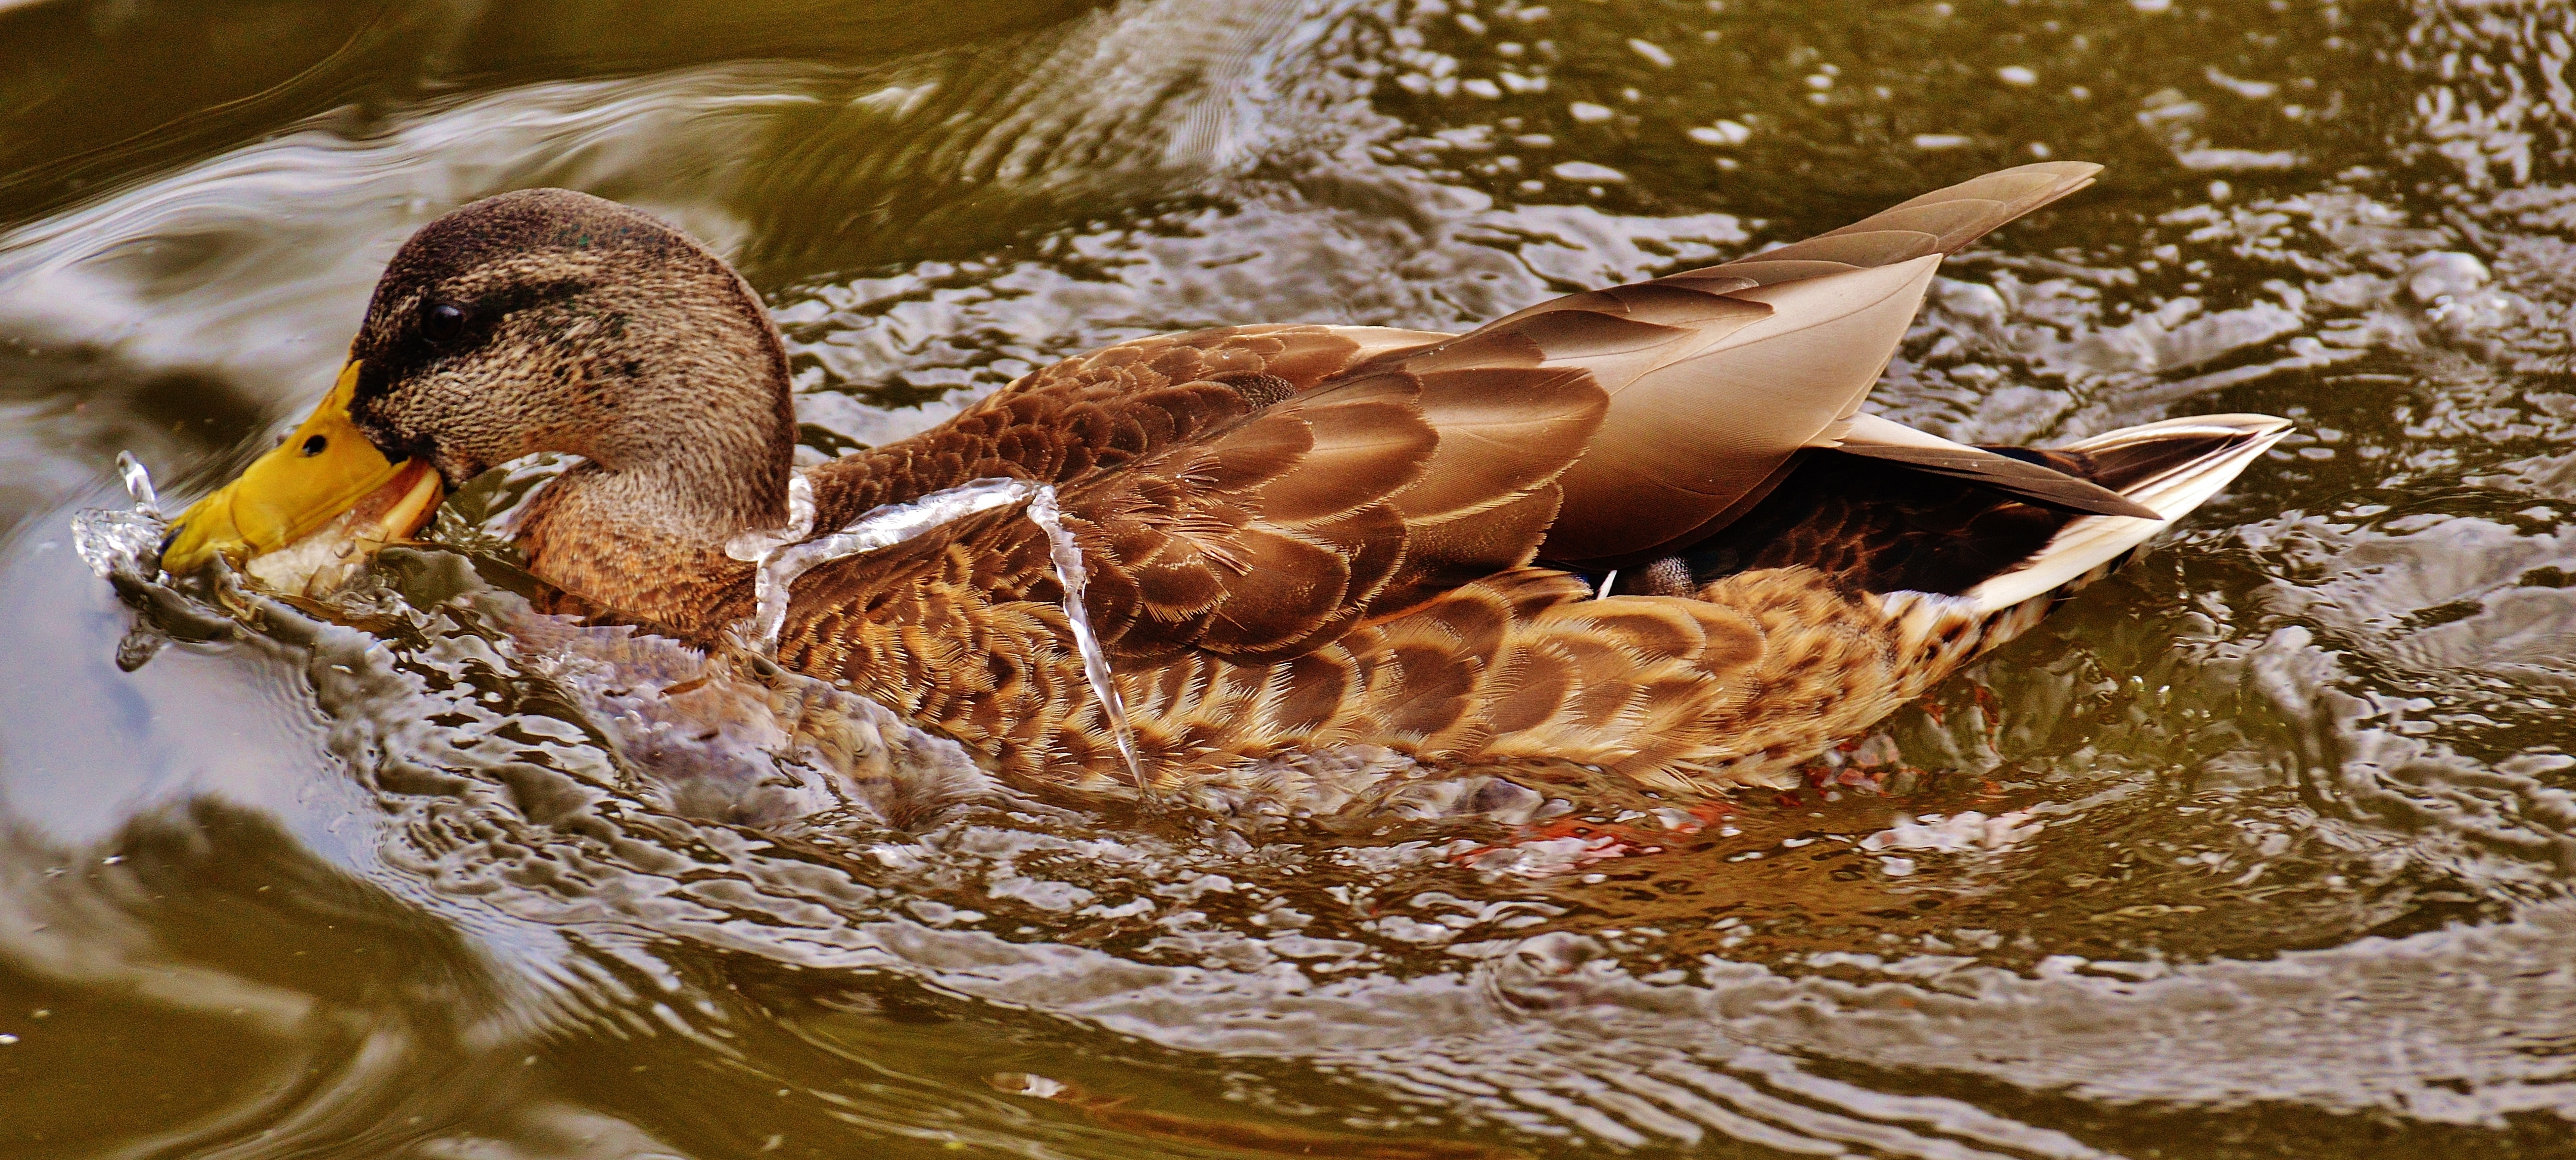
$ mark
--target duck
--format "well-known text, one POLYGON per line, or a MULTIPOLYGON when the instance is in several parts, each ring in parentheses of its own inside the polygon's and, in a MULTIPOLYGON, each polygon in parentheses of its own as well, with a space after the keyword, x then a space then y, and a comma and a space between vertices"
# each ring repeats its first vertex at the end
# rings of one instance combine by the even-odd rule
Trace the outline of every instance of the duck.
POLYGON ((282 444, 175 520, 160 559, 171 574, 291 552, 325 532, 370 545, 404 541, 466 481, 541 452, 578 458, 523 505, 511 534, 550 611, 719 649, 759 616, 765 576, 780 604, 760 649, 771 664, 863 698, 964 745, 1002 774, 1104 794, 1158 794, 1286 756, 1369 748, 1435 769, 1569 761, 1684 797, 1797 784, 1801 768, 2009 640, 2218 492, 2291 429, 2273 415, 2197 415, 2114 430, 2048 449, 1962 445, 1863 410, 1947 255, 2092 183, 2099 165, 2053 161, 1987 173, 1805 240, 1658 278, 1546 300, 1462 334, 1355 325, 1248 324, 1126 340, 1029 372, 931 431, 799 469, 790 360, 759 293, 709 248, 644 212, 574 191, 532 188, 472 202, 422 227, 389 260, 332 390, 282 444), (794 575, 763 571, 775 549, 824 544, 837 530, 987 486, 986 497, 864 549, 814 554, 794 575))

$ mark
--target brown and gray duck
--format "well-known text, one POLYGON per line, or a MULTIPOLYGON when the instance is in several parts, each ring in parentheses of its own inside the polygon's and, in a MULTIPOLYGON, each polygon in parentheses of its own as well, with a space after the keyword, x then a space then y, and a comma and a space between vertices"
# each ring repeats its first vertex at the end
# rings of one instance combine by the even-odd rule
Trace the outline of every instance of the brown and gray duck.
MULTIPOLYGON (((1732 262, 1542 303, 1462 335, 1335 325, 1247 325, 1125 341, 1030 373, 932 431, 808 468, 818 536, 938 490, 996 476, 1052 485, 1090 581, 1084 601, 1150 778, 1164 788, 1289 753, 1380 746, 1433 765, 1562 760, 1600 766, 1661 789, 1706 793, 1783 779, 1998 644, 2220 489, 2289 429, 2269 415, 2205 415, 2113 431, 2055 449, 1973 448, 1861 411, 1946 253, 2090 183, 2097 165, 2055 162, 2001 171, 1919 197, 1848 227, 1732 262)), ((727 554, 736 537, 788 526, 797 434, 787 356, 758 295, 718 257, 652 216, 576 192, 531 189, 471 203, 418 231, 390 261, 334 391, 286 443, 181 517, 163 556, 171 572, 277 552, 354 518, 373 541, 411 535, 448 491, 497 466, 543 451, 582 457, 529 502, 515 532, 530 571, 564 594, 558 603, 708 647, 754 613, 754 565, 727 554)), ((964 741, 1010 773, 1112 791, 1129 769, 1072 636, 1046 529, 1010 506, 963 517, 896 545, 823 564, 795 580, 775 659, 964 741)))

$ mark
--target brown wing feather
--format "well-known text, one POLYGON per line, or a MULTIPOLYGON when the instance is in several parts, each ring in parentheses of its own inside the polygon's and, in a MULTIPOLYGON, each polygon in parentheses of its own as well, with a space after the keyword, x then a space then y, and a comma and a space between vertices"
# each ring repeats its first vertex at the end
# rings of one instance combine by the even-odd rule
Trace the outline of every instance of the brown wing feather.
MULTIPOLYGON (((2099 167, 2055 162, 1999 172, 1916 198, 1853 225, 1741 261, 1540 303, 1445 344, 1382 355, 1351 374, 1397 364, 1427 379, 1436 372, 1471 382, 1509 367, 1588 373, 1610 401, 1587 450, 1555 480, 1564 498, 1539 553, 1547 559, 1591 566, 1615 566, 1651 559, 1714 532, 1776 485, 1794 451, 1838 443, 1914 315, 1939 258, 2005 222, 2084 187, 2099 167)), ((2000 483, 2118 506, 2080 481, 2050 479, 2046 468, 1945 460, 1924 466, 1984 472, 2000 483)))
POLYGON ((838 527, 879 505, 901 502, 978 478, 1013 477, 1065 484, 1124 467, 1152 454, 1229 427, 1384 351, 1437 341, 1447 336, 1388 328, 1262 325, 1155 336, 1112 345, 1032 372, 931 431, 822 465, 815 470, 819 526, 838 527))
POLYGON ((1730 329, 1715 342, 1693 342, 1611 391, 1614 406, 1590 455, 1564 478, 1569 518, 1561 519, 1542 551, 1548 559, 1618 564, 1696 535, 1760 484, 1796 449, 1837 438, 1836 425, 1857 410, 1910 322, 1938 259, 1928 256, 1905 263, 1734 291, 1729 296, 1767 308, 1767 316, 1730 329))
MULTIPOLYGON (((873 507, 989 475, 1052 481, 1094 578, 1090 611, 1104 641, 1124 663, 1162 662, 1191 649, 1241 663, 1291 656, 1537 556, 1585 564, 1650 558, 1703 537, 1777 485, 1796 451, 1838 442, 1915 311, 1940 254, 2089 181, 2090 167, 2054 164, 2004 172, 1924 196, 1840 231, 1751 260, 1545 302, 1462 337, 1333 327, 1243 327, 1125 342, 1033 373, 935 431, 818 469, 819 526, 840 526, 873 507)), ((976 582, 998 596, 1050 599, 1055 581, 1026 521, 977 520, 931 538, 977 555, 976 582)), ((808 584, 866 592, 857 576, 888 566, 881 559, 822 570, 808 584)))
POLYGON ((1183 445, 1144 459, 1126 471, 1074 484, 1063 493, 1065 523, 1085 549, 1087 570, 1106 579, 1088 604, 1102 641, 1121 659, 1160 660, 1192 647, 1232 657, 1287 653, 1350 623, 1384 586, 1403 557, 1406 522, 1385 500, 1421 476, 1440 440, 1413 400, 1410 384, 1388 376, 1354 389, 1337 388, 1294 397, 1203 445, 1183 445), (1168 597, 1174 589, 1200 597, 1183 604, 1168 597), (1249 469, 1224 470, 1229 461, 1249 469))
POLYGON ((1182 445, 1066 489, 1062 507, 1093 571, 1125 574, 1099 589, 1089 607, 1104 642, 1120 657, 1163 659, 1190 648, 1242 662, 1292 655, 1329 640, 1363 618, 1395 612, 1468 581, 1529 562, 1558 509, 1555 479, 1581 456, 1607 402, 1589 375, 1559 369, 1486 365, 1472 372, 1442 367, 1435 356, 1419 370, 1408 360, 1388 361, 1275 404, 1256 418, 1198 444, 1182 445), (1217 598, 1185 609, 1159 596, 1165 584, 1180 580, 1217 598), (1167 575, 1159 561, 1186 561, 1187 575, 1167 575))
MULTIPOLYGON (((1092 582, 1088 606, 1101 640, 1122 664, 1159 663, 1191 649, 1241 661, 1292 655, 1329 640, 1363 618, 1393 612, 1473 579, 1529 562, 1558 507, 1555 479, 1581 456, 1607 402, 1582 370, 1539 368, 1535 349, 1502 343, 1470 348, 1467 360, 1380 358, 1361 373, 1337 373, 1371 356, 1445 337, 1371 328, 1248 328, 1137 340, 1033 374, 939 430, 818 469, 818 527, 841 526, 870 508, 978 477, 1003 475, 1057 482, 1066 526, 1083 548, 1092 582)), ((799 584, 800 603, 863 593, 900 581, 888 570, 952 545, 982 560, 974 583, 1000 597, 1052 600, 1059 594, 1041 540, 1025 521, 984 518, 946 528, 905 551, 820 568, 799 584)))

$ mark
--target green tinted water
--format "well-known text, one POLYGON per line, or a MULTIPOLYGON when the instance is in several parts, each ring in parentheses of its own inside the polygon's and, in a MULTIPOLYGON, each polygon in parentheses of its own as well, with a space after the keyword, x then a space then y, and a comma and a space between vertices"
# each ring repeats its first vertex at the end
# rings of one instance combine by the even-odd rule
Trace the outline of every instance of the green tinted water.
POLYGON ((2576 572, 2576 188, 2570 10, 2548 4, 1950 3, 893 4, 172 5, 41 0, 0 9, 0 858, 0 1154, 31 1157, 1638 1155, 1987 1157, 2554 1156, 2576 1153, 2576 760, 2569 757, 2576 572), (2109 163, 2100 186, 1952 261, 1875 405, 1962 440, 2041 443, 2192 411, 2273 411, 2304 428, 2151 556, 1944 687, 1813 789, 1671 826, 1614 786, 1559 787, 1586 807, 1549 823, 1228 829, 1202 819, 980 809, 926 834, 760 836, 662 813, 550 681, 496 649, 453 567, 407 556, 398 602, 335 625, 278 611, 260 631, 115 664, 134 615, 72 555, 69 513, 113 499, 112 456, 130 447, 184 496, 233 470, 325 387, 380 264, 412 229, 465 200, 521 185, 568 184, 663 212, 732 255, 772 303, 793 350, 815 449, 899 438, 1043 360, 1158 329, 1280 319, 1457 328, 1540 298, 1801 236, 1971 173, 2044 156, 2109 163))

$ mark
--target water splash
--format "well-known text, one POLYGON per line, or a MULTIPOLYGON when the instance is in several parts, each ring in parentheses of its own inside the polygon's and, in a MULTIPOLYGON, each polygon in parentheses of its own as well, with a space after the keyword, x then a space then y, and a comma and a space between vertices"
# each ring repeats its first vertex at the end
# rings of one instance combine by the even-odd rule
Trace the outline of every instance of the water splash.
POLYGON ((1027 509, 1028 517, 1045 531, 1050 541, 1050 556, 1063 592, 1063 608, 1088 681, 1103 710, 1124 761, 1140 792, 1149 787, 1119 691, 1115 687, 1109 661, 1091 626, 1084 602, 1087 579, 1080 547, 1062 523, 1054 489, 1050 484, 1037 487, 1027 509))
POLYGON ((158 573, 159 546, 167 529, 148 470, 131 452, 120 451, 117 460, 118 473, 134 503, 130 508, 106 508, 82 509, 72 519, 75 551, 85 564, 102 580, 118 573, 150 578, 158 573))
POLYGON ((811 535, 816 513, 814 485, 808 472, 799 471, 792 474, 788 487, 788 523, 784 528, 749 531, 732 537, 726 545, 727 556, 738 561, 759 563, 782 547, 808 539, 811 535))
POLYGON ((120 450, 116 462, 120 477, 126 489, 135 502, 135 509, 141 513, 156 519, 162 518, 163 514, 158 502, 157 493, 146 467, 129 451, 120 450))
MULTIPOLYGON (((559 477, 590 461, 584 456, 565 453, 539 453, 502 467, 501 473, 488 492, 481 492, 485 506, 479 522, 483 533, 504 541, 516 541, 525 529, 525 524, 538 499, 559 477)), ((462 513, 476 493, 471 484, 451 498, 449 503, 462 513)))
POLYGON ((702 652, 667 638, 621 626, 597 627, 534 614, 507 594, 481 588, 459 598, 481 624, 500 629, 519 673, 539 677, 563 691, 642 774, 629 790, 653 806, 681 816, 756 827, 775 835, 811 835, 852 825, 910 829, 933 823, 956 804, 983 797, 993 786, 963 745, 925 730, 867 698, 729 649, 702 652))
POLYGON ((829 536, 793 543, 810 532, 814 514, 812 484, 800 474, 790 484, 790 515, 804 527, 744 534, 727 545, 730 556, 756 563, 756 609, 749 644, 762 655, 774 657, 790 601, 790 585, 813 567, 902 543, 958 519, 1020 502, 1030 495, 1031 485, 1022 480, 989 477, 932 493, 906 503, 881 505, 829 536))

